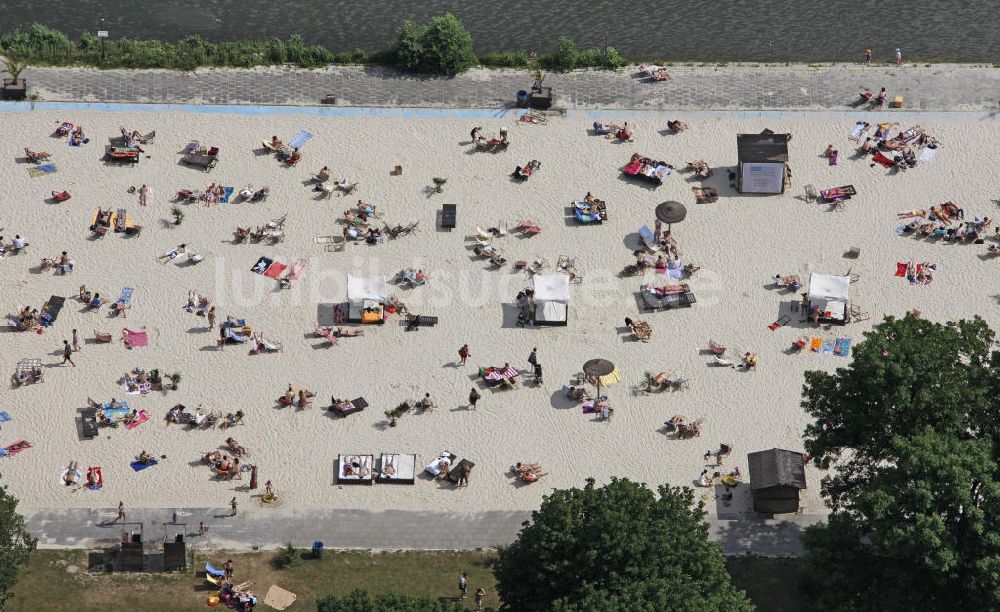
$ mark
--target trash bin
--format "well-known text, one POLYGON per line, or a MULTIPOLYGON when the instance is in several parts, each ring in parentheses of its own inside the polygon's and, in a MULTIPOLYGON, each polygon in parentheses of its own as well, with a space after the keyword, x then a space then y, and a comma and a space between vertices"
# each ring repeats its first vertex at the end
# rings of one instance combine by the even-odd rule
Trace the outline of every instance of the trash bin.
POLYGON ((321 541, 314 541, 312 545, 312 554, 313 558, 317 559, 321 557, 324 546, 324 543, 321 541))
POLYGON ((517 107, 522 108, 527 108, 528 104, 529 95, 527 91, 523 90, 519 90, 516 95, 517 107))

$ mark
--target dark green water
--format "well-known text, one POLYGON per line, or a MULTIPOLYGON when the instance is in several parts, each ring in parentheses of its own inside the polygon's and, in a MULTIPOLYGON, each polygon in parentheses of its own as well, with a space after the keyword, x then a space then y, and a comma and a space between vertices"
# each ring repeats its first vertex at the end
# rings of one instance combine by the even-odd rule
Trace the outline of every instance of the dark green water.
POLYGON ((1000 62, 1000 0, 711 0, 705 1, 649 0, 630 3, 606 0, 378 0, 366 2, 333 0, 0 0, 0 30, 38 21, 76 36, 84 30, 97 31, 101 16, 112 37, 175 39, 195 33, 215 41, 299 34, 334 51, 383 48, 398 25, 408 18, 421 20, 450 10, 471 30, 479 52, 508 50, 551 51, 560 35, 572 36, 580 47, 612 45, 627 57, 695 61, 861 61, 865 47, 873 47, 876 61, 893 61, 895 47, 901 47, 906 59, 926 61, 1000 62))

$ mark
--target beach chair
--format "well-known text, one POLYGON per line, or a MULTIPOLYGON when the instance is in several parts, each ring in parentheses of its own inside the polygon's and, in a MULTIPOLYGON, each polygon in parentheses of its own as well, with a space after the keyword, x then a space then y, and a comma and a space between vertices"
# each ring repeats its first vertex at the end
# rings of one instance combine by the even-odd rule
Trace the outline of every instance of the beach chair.
POLYGON ((524 220, 519 220, 517 227, 522 233, 522 235, 529 236, 533 236, 541 232, 541 228, 536 223, 529 219, 524 220))
POLYGON ((457 224, 457 205, 453 204, 444 204, 441 213, 441 228, 450 230, 455 228, 457 224))
POLYGON ((806 197, 809 201, 815 201, 818 196, 816 189, 812 184, 808 184, 804 186, 806 197))
POLYGON ((657 248, 656 241, 653 232, 647 226, 643 225, 638 231, 640 238, 641 246, 654 250, 657 248))

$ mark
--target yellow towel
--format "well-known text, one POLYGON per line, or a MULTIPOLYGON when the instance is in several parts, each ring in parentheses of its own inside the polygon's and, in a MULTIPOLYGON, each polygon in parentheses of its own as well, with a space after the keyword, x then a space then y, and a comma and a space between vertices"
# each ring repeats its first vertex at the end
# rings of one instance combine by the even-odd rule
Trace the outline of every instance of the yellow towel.
POLYGON ((616 366, 610 374, 600 377, 600 382, 602 386, 606 386, 617 383, 621 383, 621 376, 620 372, 616 366))

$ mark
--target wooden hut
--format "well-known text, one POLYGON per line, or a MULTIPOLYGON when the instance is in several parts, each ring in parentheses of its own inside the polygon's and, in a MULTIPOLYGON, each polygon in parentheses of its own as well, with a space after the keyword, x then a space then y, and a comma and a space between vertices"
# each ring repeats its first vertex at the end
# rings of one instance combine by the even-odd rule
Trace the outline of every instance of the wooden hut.
POLYGON ((748 457, 748 467, 753 500, 753 507, 756 512, 768 514, 795 513, 799 507, 799 491, 807 488, 805 477, 803 453, 774 448, 769 450, 750 453, 748 457))
POLYGON ((738 163, 737 168, 738 179, 737 186, 741 193, 777 194, 784 192, 786 185, 790 183, 788 144, 791 134, 777 134, 768 129, 758 134, 737 134, 738 163))

